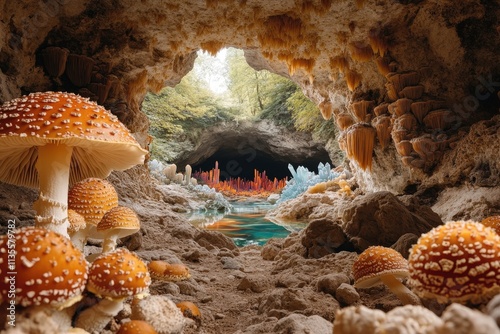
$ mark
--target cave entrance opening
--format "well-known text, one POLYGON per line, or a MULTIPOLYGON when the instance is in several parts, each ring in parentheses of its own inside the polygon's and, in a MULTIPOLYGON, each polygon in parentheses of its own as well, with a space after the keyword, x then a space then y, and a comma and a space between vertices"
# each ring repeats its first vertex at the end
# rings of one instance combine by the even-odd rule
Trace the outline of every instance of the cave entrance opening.
MULTIPOLYGON (((326 140, 321 140, 321 134, 333 133, 334 124, 323 119, 316 105, 304 96, 300 88, 288 78, 263 70, 257 71, 248 64, 243 50, 230 48, 208 53, 199 51, 192 70, 175 86, 162 89, 158 95, 148 94, 143 103, 143 109, 150 120, 150 134, 154 139, 151 146, 152 158, 164 163, 175 164, 181 173, 188 164, 198 179, 213 186, 217 183, 224 182, 218 190, 233 188, 259 191, 258 186, 266 194, 279 191, 291 174, 287 168, 290 162, 295 168, 300 165, 315 171, 319 163, 331 162, 325 146, 326 140), (239 186, 247 181, 246 186, 239 186)), ((334 138, 325 134, 324 138, 334 138)))

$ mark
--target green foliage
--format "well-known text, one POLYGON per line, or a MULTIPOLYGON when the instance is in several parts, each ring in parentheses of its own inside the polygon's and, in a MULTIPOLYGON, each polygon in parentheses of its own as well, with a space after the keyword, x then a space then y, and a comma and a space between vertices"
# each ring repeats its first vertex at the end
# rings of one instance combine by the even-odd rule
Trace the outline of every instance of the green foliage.
POLYGON ((234 110, 224 107, 210 91, 203 87, 199 81, 194 80, 193 76, 188 74, 175 88, 168 87, 163 89, 158 95, 152 94, 147 94, 143 103, 142 108, 150 120, 150 132, 155 137, 162 138, 177 137, 181 135, 193 136, 192 130, 210 126, 220 121, 229 120, 234 118, 234 110))
POLYGON ((333 136, 334 127, 332 122, 323 119, 316 105, 304 96, 300 88, 290 80, 264 70, 256 71, 248 65, 241 50, 228 48, 225 62, 204 54, 200 54, 194 69, 184 77, 177 86, 164 88, 159 94, 147 94, 142 105, 142 109, 150 119, 150 134, 155 138, 151 146, 152 157, 165 162, 174 160, 176 152, 182 152, 182 142, 194 143, 203 129, 222 122, 240 119, 269 119, 277 124, 303 131, 310 132, 323 138, 333 136), (228 90, 215 93, 207 87, 213 87, 213 82, 228 86, 228 90))
POLYGON ((327 121, 323 119, 317 106, 303 94, 300 88, 290 80, 274 74, 271 75, 272 80, 271 89, 267 93, 271 98, 270 103, 266 105, 260 117, 263 119, 272 119, 275 123, 286 126, 292 127, 299 131, 309 132, 321 138, 328 138, 334 136, 335 127, 332 121, 327 121))

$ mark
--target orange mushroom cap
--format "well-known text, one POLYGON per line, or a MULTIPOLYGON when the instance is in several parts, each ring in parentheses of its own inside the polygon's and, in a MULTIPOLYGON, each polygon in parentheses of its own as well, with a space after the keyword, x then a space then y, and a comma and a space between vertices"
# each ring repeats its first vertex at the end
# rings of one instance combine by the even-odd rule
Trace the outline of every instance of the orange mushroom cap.
POLYGON ((12 289, 15 285, 15 303, 24 306, 48 305, 58 308, 63 308, 71 305, 80 300, 88 277, 87 273, 88 265, 82 253, 74 247, 70 240, 52 231, 41 228, 26 227, 18 229, 14 233, 0 236, 0 299, 5 301, 11 298, 12 289))
POLYGON ((86 223, 84 217, 75 211, 71 209, 68 209, 68 218, 69 222, 68 231, 70 234, 78 231, 85 228, 86 227, 86 223))
POLYGON ((135 212, 131 208, 120 206, 116 206, 105 213, 101 220, 97 226, 96 231, 101 234, 104 239, 103 246, 103 254, 116 249, 117 239, 132 235, 140 230, 140 222, 135 212))
POLYGON ((89 280, 87 289, 91 292, 102 298, 115 299, 123 298, 129 296, 141 296, 147 293, 151 280, 145 263, 134 254, 124 248, 120 248, 112 252, 103 254, 96 258, 91 267, 89 273, 89 280))
POLYGON ((118 195, 112 184, 105 180, 96 178, 88 178, 73 185, 73 186, 68 193, 68 207, 83 216, 87 224, 91 224, 97 226, 104 214, 112 208, 118 206, 118 195))
POLYGON ((37 147, 49 144, 65 145, 73 147, 69 180, 70 184, 74 183, 89 177, 107 177, 112 170, 122 170, 127 169, 143 162, 147 151, 141 148, 125 126, 112 114, 104 108, 86 98, 71 93, 57 92, 37 92, 9 101, 0 106, 0 177, 2 181, 27 187, 38 188, 39 180, 35 165, 38 155, 37 147))
POLYGON ((105 213, 100 221, 97 226, 97 231, 103 233, 107 231, 116 230, 123 230, 124 232, 118 237, 123 237, 132 234, 136 232, 140 229, 140 223, 139 219, 136 214, 133 210, 127 207, 121 206, 117 206, 112 208, 105 213))
POLYGON ((189 268, 183 264, 171 264, 164 261, 155 260, 157 261, 152 261, 148 264, 148 268, 152 278, 157 280, 166 281, 181 281, 190 278, 189 268))
POLYGON ((410 249, 409 262, 410 279, 408 283, 419 296, 426 298, 434 298, 441 302, 464 302, 469 301, 478 304, 488 300, 494 295, 500 292, 500 237, 492 229, 474 221, 452 221, 435 228, 420 237, 417 243, 410 249))
POLYGON ((495 215, 497 216, 491 216, 484 218, 481 222, 482 224, 495 230, 496 233, 500 235, 500 215, 495 215))
POLYGON ((132 320, 123 324, 122 324, 120 328, 116 334, 157 334, 157 331, 149 324, 145 321, 139 320, 132 320))
POLYGON ((408 267, 408 262, 400 253, 393 249, 381 246, 371 246, 359 255, 358 259, 353 263, 352 273, 355 280, 355 287, 362 288, 366 288, 383 283, 379 278, 383 275, 392 275, 398 278, 404 278, 409 276, 408 267))
POLYGON ((182 312, 184 317, 187 317, 192 319, 196 321, 200 321, 201 319, 201 313, 199 309, 194 303, 187 301, 183 301, 176 304, 176 305, 181 311, 182 312))

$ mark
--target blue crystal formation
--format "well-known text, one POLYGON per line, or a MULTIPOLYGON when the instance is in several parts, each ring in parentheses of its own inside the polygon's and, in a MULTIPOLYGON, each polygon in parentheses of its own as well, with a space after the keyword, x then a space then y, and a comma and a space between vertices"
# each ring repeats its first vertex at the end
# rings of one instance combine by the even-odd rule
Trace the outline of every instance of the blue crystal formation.
POLYGON ((309 187, 321 182, 325 182, 337 178, 340 174, 333 172, 329 163, 319 163, 318 168, 318 173, 309 171, 305 166, 298 166, 296 171, 290 163, 288 167, 293 177, 287 182, 286 186, 282 190, 280 198, 277 202, 278 204, 297 197, 305 192, 309 187))

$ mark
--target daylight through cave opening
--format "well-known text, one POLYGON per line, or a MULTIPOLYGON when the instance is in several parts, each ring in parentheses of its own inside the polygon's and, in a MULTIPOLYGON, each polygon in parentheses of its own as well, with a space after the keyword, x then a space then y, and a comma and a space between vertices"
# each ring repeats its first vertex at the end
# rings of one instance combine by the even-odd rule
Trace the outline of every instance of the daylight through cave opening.
POLYGON ((157 95, 147 94, 143 104, 143 109, 150 119, 150 133, 154 139, 151 149, 152 157, 165 163, 175 163, 178 171, 183 171, 188 164, 192 167, 193 176, 203 183, 213 184, 232 180, 233 184, 250 184, 253 190, 267 183, 272 184, 272 191, 280 189, 278 183, 284 185, 285 179, 292 177, 287 165, 307 167, 310 171, 316 171, 319 163, 332 162, 325 147, 327 140, 334 137, 334 123, 322 118, 317 106, 304 95, 299 87, 288 78, 263 70, 257 71, 249 65, 242 49, 223 49, 215 56, 199 51, 193 69, 174 87, 163 88, 157 95))

